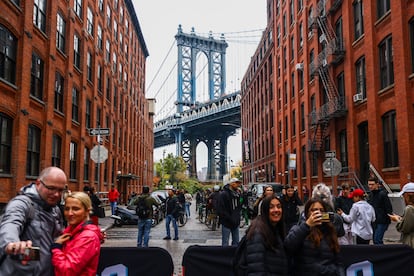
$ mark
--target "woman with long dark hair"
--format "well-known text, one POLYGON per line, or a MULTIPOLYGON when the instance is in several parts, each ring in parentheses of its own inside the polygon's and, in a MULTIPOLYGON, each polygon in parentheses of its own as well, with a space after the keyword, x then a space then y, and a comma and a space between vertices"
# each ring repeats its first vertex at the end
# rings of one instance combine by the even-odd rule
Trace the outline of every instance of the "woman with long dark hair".
POLYGON ((279 198, 275 194, 265 197, 262 202, 260 211, 261 215, 254 219, 251 224, 246 233, 246 253, 247 275, 288 275, 288 260, 283 245, 285 234, 284 224, 282 218, 282 204, 279 198))
POLYGON ((318 198, 311 198, 305 205, 304 213, 305 217, 305 221, 303 221, 299 224, 292 227, 285 240, 285 247, 288 253, 293 259, 293 271, 292 275, 299 276, 303 275, 310 276, 316 276, 325 275, 327 276, 344 275, 344 270, 340 263, 338 255, 340 248, 338 243, 338 239, 335 228, 331 220, 333 219, 333 213, 327 213, 330 208, 326 202, 318 198))

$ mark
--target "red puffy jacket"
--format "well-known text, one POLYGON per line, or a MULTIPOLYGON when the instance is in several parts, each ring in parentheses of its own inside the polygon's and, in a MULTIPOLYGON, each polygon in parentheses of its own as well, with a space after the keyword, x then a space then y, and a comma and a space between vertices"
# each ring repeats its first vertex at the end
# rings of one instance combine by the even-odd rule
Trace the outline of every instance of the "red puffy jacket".
POLYGON ((75 275, 80 276, 96 276, 100 253, 100 246, 103 239, 103 235, 101 232, 99 227, 88 222, 82 223, 72 229, 70 226, 65 229, 63 233, 71 233, 71 239, 66 242, 61 246, 54 244, 52 246, 52 263, 54 267, 55 274, 59 276, 71 276, 75 275))

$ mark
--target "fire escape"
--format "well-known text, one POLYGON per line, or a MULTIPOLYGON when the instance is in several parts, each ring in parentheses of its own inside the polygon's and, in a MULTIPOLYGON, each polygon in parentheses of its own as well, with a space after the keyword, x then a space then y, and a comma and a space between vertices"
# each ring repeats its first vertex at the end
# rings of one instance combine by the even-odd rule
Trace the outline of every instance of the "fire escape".
MULTIPOLYGON (((336 118, 343 117, 346 113, 344 95, 340 95, 331 74, 330 68, 341 62, 345 54, 343 42, 342 38, 338 38, 330 22, 325 9, 327 0, 321 0, 313 10, 309 18, 309 28, 311 33, 314 29, 319 35, 319 42, 321 46, 321 50, 316 59, 312 61, 309 67, 311 76, 318 76, 323 87, 325 103, 318 109, 312 110, 309 115, 309 132, 308 151, 316 154, 322 150, 323 139, 327 136, 329 123, 336 118)), ((341 6, 342 0, 334 0, 329 13, 334 14, 341 6)))

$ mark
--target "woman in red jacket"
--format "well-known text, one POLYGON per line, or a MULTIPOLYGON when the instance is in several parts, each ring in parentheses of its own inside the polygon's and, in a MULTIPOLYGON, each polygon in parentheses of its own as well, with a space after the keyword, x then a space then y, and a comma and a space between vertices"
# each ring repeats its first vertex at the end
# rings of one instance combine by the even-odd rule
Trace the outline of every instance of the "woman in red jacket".
POLYGON ((64 230, 63 234, 57 238, 55 242, 51 245, 52 259, 52 263, 54 267, 55 274, 59 276, 67 276, 71 275, 84 276, 96 276, 100 252, 101 241, 103 241, 103 235, 100 230, 100 228, 89 221, 89 214, 92 208, 90 197, 85 192, 75 192, 68 195, 65 200, 64 213, 66 219, 68 223, 68 227, 64 230))

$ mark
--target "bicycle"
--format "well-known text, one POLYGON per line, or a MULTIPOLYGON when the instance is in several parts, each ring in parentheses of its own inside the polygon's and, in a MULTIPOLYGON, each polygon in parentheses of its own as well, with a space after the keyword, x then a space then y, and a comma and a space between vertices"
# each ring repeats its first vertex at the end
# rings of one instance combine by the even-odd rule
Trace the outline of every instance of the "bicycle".
POLYGON ((178 218, 176 218, 177 223, 178 227, 183 227, 186 223, 188 219, 188 217, 186 215, 184 210, 180 211, 178 218))

